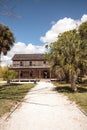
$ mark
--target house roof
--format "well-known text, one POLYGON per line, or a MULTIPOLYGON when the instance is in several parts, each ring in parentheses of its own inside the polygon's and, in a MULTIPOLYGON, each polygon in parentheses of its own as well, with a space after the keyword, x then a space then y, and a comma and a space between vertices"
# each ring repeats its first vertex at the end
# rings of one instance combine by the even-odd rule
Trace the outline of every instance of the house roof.
POLYGON ((14 61, 28 61, 26 60, 31 61, 31 60, 34 61, 38 61, 36 60, 42 61, 40 60, 45 60, 44 54, 15 54, 12 59, 14 61))

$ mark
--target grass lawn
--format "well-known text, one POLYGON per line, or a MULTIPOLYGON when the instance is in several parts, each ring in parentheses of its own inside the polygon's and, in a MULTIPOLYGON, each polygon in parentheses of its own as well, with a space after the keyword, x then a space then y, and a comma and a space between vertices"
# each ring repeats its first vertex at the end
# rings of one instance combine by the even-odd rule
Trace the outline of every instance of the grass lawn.
POLYGON ((32 84, 22 84, 24 85, 13 84, 9 86, 7 85, 0 85, 0 117, 4 115, 5 113, 10 112, 11 108, 16 104, 22 100, 32 87, 34 87, 34 86, 33 82, 32 84))
POLYGON ((72 101, 74 101, 77 105, 78 103, 78 105, 87 115, 87 84, 80 84, 78 87, 78 91, 76 92, 72 92, 71 87, 70 89, 70 84, 63 84, 59 83, 55 83, 53 84, 57 87, 55 89, 59 92, 64 94, 64 95, 68 96, 68 98, 72 101))
POLYGON ((3 78, 0 78, 0 81, 3 81, 3 78))

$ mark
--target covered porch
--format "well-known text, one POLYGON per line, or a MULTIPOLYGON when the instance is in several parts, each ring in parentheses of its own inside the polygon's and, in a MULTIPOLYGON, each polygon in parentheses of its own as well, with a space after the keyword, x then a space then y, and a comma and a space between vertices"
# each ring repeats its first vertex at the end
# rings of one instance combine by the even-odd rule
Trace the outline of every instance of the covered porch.
POLYGON ((36 68, 31 69, 33 68, 26 69, 28 68, 22 68, 24 69, 20 68, 21 69, 15 68, 17 69, 13 69, 18 72, 17 79, 20 79, 18 80, 23 79, 29 80, 30 79, 47 79, 51 78, 51 73, 49 68, 38 68, 40 69, 36 68))

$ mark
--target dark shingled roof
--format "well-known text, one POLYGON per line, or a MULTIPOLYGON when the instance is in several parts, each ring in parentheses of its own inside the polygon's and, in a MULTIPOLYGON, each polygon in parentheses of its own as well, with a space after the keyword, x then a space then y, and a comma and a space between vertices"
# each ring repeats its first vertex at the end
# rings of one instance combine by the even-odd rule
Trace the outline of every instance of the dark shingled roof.
POLYGON ((44 60, 45 60, 44 54, 15 54, 12 59, 14 61, 25 61, 29 60, 30 62, 30 60, 35 61, 41 60, 39 61, 44 60))

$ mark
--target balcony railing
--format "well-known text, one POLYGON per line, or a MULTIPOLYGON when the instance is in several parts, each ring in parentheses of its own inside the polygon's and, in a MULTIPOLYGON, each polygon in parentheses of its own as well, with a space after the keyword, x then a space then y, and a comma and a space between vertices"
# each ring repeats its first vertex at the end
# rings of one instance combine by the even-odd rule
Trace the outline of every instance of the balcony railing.
POLYGON ((15 65, 11 65, 10 68, 50 68, 50 66, 49 65, 45 65, 33 66, 34 65, 30 66, 20 66, 16 65, 18 66, 15 65))

